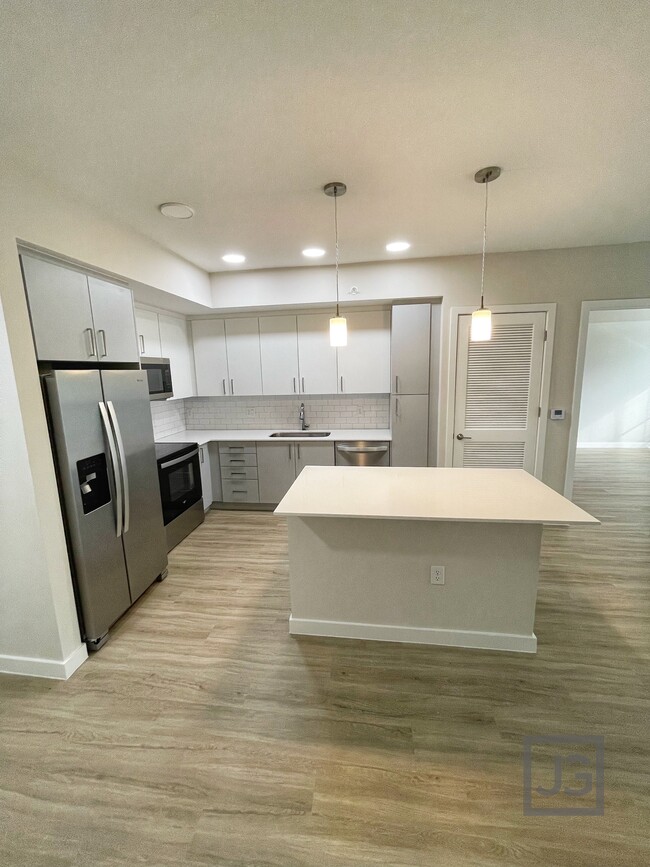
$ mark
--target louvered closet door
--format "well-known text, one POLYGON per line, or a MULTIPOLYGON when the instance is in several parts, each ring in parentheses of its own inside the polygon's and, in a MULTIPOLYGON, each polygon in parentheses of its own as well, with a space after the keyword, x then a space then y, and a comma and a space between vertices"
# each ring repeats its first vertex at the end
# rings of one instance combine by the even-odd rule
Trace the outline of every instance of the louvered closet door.
POLYGON ((493 313, 491 341, 470 342, 471 315, 459 316, 458 332, 453 467, 470 467, 522 468, 534 474, 538 429, 546 313, 493 313))

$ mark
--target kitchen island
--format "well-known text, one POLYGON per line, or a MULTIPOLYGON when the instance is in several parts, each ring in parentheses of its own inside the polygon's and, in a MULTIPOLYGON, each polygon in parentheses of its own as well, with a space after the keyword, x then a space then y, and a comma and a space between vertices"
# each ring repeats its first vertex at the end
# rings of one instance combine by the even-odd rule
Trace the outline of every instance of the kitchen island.
POLYGON ((544 525, 599 524, 596 519, 521 469, 305 467, 275 511, 288 518, 291 605, 290 632, 296 634, 434 644, 527 652, 536 652, 534 625, 542 529, 544 525))

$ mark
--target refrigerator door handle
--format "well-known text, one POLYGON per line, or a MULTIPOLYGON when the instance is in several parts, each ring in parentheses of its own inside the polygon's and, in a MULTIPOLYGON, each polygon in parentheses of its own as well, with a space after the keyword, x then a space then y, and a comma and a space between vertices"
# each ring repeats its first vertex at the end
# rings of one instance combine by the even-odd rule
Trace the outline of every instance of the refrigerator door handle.
POLYGON ((111 400, 106 402, 113 426, 119 456, 122 475, 123 485, 124 515, 124 533, 128 532, 130 521, 130 498, 128 474, 125 451, 120 428, 116 412, 111 400))
POLYGON ((106 438, 108 444, 113 472, 115 489, 116 511, 116 536, 119 538, 122 534, 122 486, 120 473, 118 467, 118 459, 115 442, 105 403, 100 401, 98 404, 106 438))

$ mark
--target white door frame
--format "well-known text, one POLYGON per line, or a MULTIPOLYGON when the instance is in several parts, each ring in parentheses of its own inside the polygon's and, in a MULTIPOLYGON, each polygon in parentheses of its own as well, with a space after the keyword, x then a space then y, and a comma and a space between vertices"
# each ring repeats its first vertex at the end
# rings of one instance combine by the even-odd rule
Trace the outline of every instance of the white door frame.
MULTIPOLYGON (((557 303, 541 303, 539 304, 507 305, 495 305, 490 307, 493 313, 511 313, 542 312, 546 313, 546 329, 547 335, 544 347, 540 402, 541 409, 536 446, 534 475, 539 479, 542 475, 547 424, 549 407, 550 385, 557 303)), ((450 334, 448 363, 447 412, 445 443, 444 466, 453 466, 453 445, 455 413, 457 345, 458 341, 458 319, 460 315, 471 314, 477 307, 452 307, 450 311, 450 334)))
POLYGON ((564 490, 564 496, 571 500, 573 491, 575 464, 579 427, 579 420, 583 385, 586 350, 590 313, 597 310, 608 310, 650 308, 650 298, 637 298, 635 299, 613 299, 598 301, 582 301, 578 341, 570 427, 564 490))

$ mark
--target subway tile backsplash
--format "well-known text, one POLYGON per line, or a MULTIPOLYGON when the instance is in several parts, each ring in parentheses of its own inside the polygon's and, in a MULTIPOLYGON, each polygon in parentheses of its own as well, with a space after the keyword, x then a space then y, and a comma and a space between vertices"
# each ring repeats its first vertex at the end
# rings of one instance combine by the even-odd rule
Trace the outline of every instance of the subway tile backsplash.
POLYGON ((295 429, 299 426, 298 417, 300 403, 304 402, 307 423, 314 429, 330 428, 335 429, 359 428, 364 429, 381 429, 389 427, 389 394, 372 395, 267 396, 253 397, 219 397, 189 398, 177 401, 151 402, 155 437, 171 435, 185 429, 295 429))

